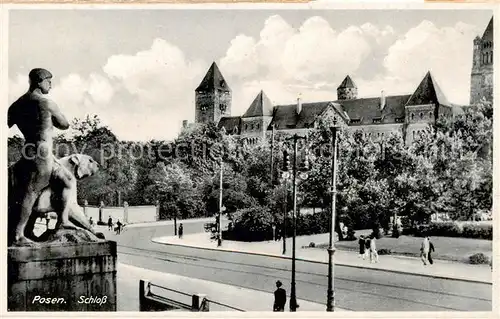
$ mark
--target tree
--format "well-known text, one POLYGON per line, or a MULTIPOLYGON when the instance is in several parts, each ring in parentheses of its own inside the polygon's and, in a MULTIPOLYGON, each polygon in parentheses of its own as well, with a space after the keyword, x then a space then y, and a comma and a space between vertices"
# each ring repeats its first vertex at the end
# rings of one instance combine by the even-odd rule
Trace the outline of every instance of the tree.
POLYGON ((153 182, 147 189, 147 199, 159 200, 162 209, 159 219, 174 218, 175 223, 178 217, 185 218, 199 216, 202 209, 203 209, 201 199, 200 192, 189 175, 179 162, 166 165, 160 161, 149 173, 149 179, 153 182))

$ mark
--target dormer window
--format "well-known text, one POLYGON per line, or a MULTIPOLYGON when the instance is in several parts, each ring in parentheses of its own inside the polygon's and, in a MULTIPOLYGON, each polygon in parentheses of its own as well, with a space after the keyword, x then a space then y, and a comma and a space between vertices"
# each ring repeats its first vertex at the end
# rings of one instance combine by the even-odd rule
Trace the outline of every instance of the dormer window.
POLYGON ((398 123, 403 123, 404 121, 404 117, 398 117, 400 118, 395 118, 395 122, 398 123))
POLYGON ((374 124, 380 124, 381 122, 381 118, 374 118, 373 121, 374 124))
POLYGON ((361 123, 361 119, 359 118, 355 119, 351 119, 350 121, 350 124, 359 124, 361 123))

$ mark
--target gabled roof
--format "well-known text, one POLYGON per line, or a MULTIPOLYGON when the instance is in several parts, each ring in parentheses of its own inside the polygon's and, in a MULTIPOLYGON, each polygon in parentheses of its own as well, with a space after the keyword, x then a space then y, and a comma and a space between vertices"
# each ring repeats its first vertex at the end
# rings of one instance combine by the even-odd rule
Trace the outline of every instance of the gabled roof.
POLYGON ((301 114, 297 114, 297 104, 285 105, 280 105, 276 106, 274 116, 270 126, 274 124, 277 130, 278 129, 303 128, 310 127, 314 122, 317 116, 323 113, 328 107, 333 102, 329 101, 324 102, 308 103, 302 103, 302 109, 300 113, 301 114))
POLYGON ((484 32, 482 38, 483 41, 488 41, 493 42, 493 17, 492 17, 489 22, 489 23, 484 32))
POLYGON ((272 116, 273 114, 273 107, 272 103, 263 91, 261 90, 252 103, 245 113, 242 117, 268 116, 272 116))
POLYGON ((406 105, 410 106, 412 105, 433 104, 450 105, 450 104, 429 71, 419 85, 408 101, 406 105))
POLYGON ((354 82, 350 77, 348 74, 346 77, 337 89, 348 88, 357 88, 357 87, 354 82))
POLYGON ((213 62, 200 84, 195 90, 198 91, 211 92, 220 89, 226 91, 231 91, 228 85, 218 67, 216 63, 213 62))
POLYGON ((224 127, 227 133, 231 134, 235 133, 234 129, 237 128, 237 133, 235 134, 240 134, 241 117, 223 117, 219 120, 218 127, 219 129, 223 127, 224 127))
POLYGON ((403 118, 405 115, 405 105, 411 95, 398 95, 396 96, 386 96, 385 101, 385 106, 382 110, 380 107, 380 97, 363 98, 348 100, 339 100, 334 102, 340 104, 341 104, 343 109, 348 115, 350 120, 359 120, 359 124, 373 124, 373 119, 378 118, 382 119, 382 123, 396 123, 395 118, 403 118))

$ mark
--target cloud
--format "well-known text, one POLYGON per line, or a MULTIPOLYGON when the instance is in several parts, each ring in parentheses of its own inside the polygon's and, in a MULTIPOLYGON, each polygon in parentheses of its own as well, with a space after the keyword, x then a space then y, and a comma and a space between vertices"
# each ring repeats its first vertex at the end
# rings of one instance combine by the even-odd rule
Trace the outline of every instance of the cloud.
POLYGON ((283 103, 293 103, 300 92, 305 101, 336 99, 336 88, 347 74, 353 75, 361 71, 360 68, 367 59, 378 54, 382 47, 395 39, 394 29, 389 26, 380 27, 367 23, 360 26, 350 26, 341 30, 333 29, 324 18, 316 16, 309 18, 298 28, 294 28, 278 14, 266 19, 258 38, 254 38, 242 33, 233 39, 225 55, 220 62, 221 70, 225 76, 230 78, 234 97, 240 97, 233 102, 233 114, 242 114, 262 88, 270 98, 283 103))
POLYGON ((467 103, 469 98, 470 76, 472 61, 472 41, 479 31, 476 27, 460 22, 454 26, 438 28, 432 22, 424 21, 417 26, 409 30, 404 36, 389 47, 387 55, 384 60, 384 65, 387 71, 387 78, 398 78, 402 86, 422 79, 426 72, 430 70, 444 92, 450 100, 460 103, 467 103))
MULTIPOLYGON (((201 80, 208 67, 206 63, 197 60, 193 61, 188 60, 180 49, 161 39, 155 39, 150 48, 131 55, 118 55, 110 56, 100 72, 92 73, 86 77, 73 73, 66 75, 59 80, 55 79, 53 89, 48 96, 58 104, 68 118, 83 118, 88 114, 97 114, 104 125, 108 125, 119 138, 125 140, 171 139, 176 137, 182 125, 182 120, 194 118, 194 90, 201 80)), ((9 94, 11 102, 27 89, 27 77, 17 75, 10 83, 9 94)))

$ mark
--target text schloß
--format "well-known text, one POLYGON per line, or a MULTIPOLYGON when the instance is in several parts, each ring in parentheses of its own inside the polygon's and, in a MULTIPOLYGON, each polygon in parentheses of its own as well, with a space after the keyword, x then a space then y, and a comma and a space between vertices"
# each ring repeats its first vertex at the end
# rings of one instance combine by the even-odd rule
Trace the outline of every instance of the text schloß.
POLYGON ((85 304, 97 304, 101 305, 106 303, 107 301, 107 296, 97 297, 92 297, 94 296, 89 297, 85 296, 80 296, 78 303, 80 304, 84 303, 85 304))

